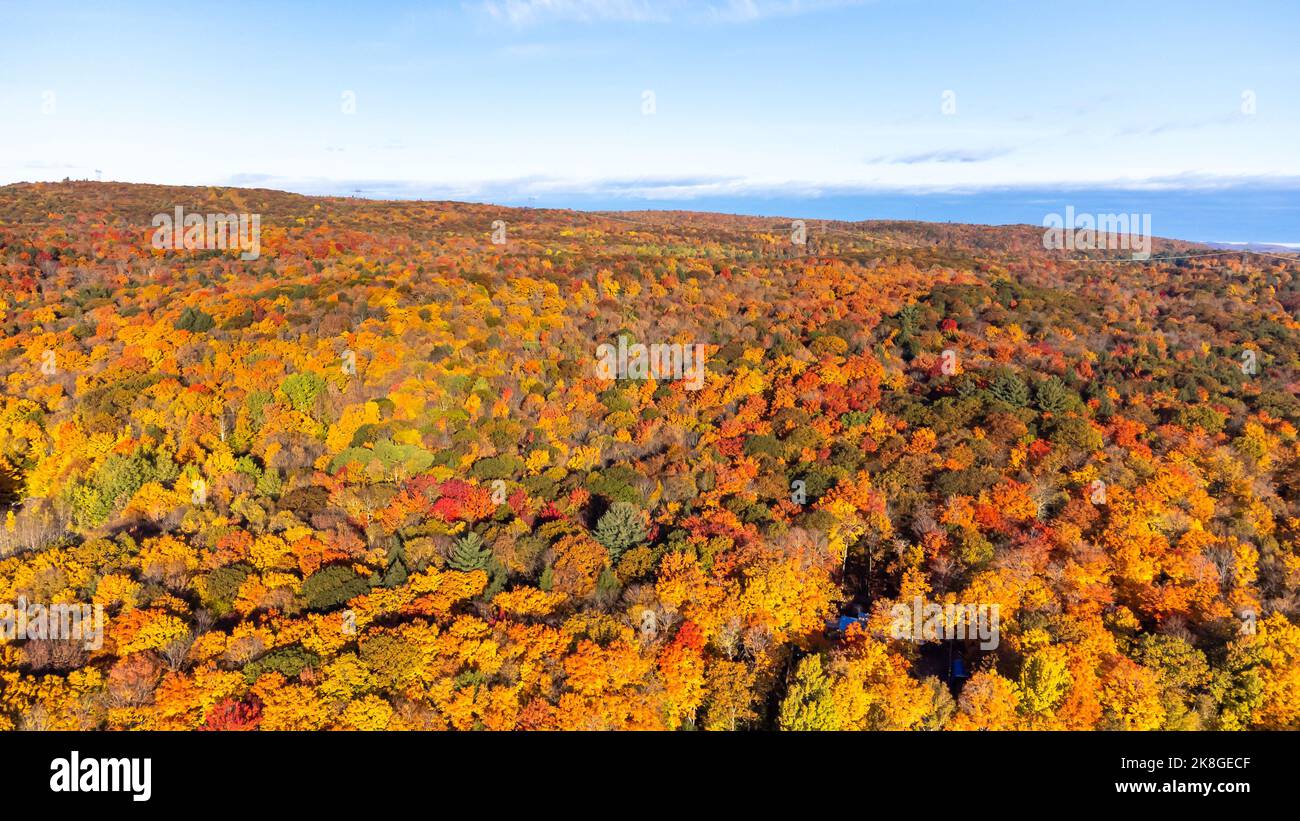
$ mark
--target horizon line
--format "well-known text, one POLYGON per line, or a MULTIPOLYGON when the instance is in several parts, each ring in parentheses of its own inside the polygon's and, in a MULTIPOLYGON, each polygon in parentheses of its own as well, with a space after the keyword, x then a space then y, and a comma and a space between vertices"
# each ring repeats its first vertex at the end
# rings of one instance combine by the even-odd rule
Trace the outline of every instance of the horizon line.
MULTIPOLYGON (((1252 190, 1300 193, 1300 177, 1277 177, 1267 181, 1251 178, 1211 186, 1165 187, 1130 187, 1076 183, 1046 184, 1003 184, 961 189, 929 190, 891 188, 853 188, 831 193, 773 194, 735 192, 673 198, 660 198, 592 192, 553 192, 553 197, 570 201, 538 203, 538 195, 493 197, 434 192, 402 193, 355 189, 343 192, 274 187, 274 178, 265 178, 270 185, 257 185, 252 175, 241 175, 239 181, 215 184, 144 182, 65 177, 59 180, 16 180, 0 184, 0 189, 40 185, 89 184, 139 187, 263 191, 315 199, 358 200, 377 203, 444 203, 487 206, 518 210, 563 211, 594 215, 628 213, 685 213, 761 219, 795 219, 829 223, 895 222, 940 225, 962 225, 997 228, 1044 228, 1039 222, 1012 219, 1003 221, 895 215, 883 216, 823 216, 707 208, 711 200, 738 203, 826 203, 838 200, 872 197, 910 199, 951 197, 978 203, 981 196, 1027 194, 1041 194, 1049 192, 1095 194, 1113 192, 1145 196, 1242 193, 1252 190), (610 207, 616 200, 634 207, 610 207)), ((1171 234, 1154 234, 1154 238, 1209 245, 1300 249, 1300 237, 1284 240, 1233 240, 1185 237, 1171 234)), ((1126 213, 1132 209, 1119 208, 1102 213, 1126 213)), ((343 182, 321 179, 316 182, 343 182)), ((413 187, 419 183, 399 183, 413 187)))

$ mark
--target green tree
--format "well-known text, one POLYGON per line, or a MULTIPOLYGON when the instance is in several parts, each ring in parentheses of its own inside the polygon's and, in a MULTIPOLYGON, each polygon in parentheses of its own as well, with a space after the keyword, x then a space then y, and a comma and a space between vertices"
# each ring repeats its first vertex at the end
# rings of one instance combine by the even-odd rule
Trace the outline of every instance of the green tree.
POLYGON ((1051 376, 1037 384, 1035 391, 1035 400, 1040 410, 1045 413, 1058 414, 1064 413, 1079 404, 1079 397, 1057 377, 1051 376))
POLYGON ((319 570, 306 579, 302 586, 302 593, 310 608, 314 610, 325 610, 336 606, 365 593, 370 589, 369 581, 355 572, 351 567, 344 565, 330 565, 319 570))
POLYGON ((388 551, 387 566, 380 583, 384 588, 393 588, 404 584, 408 578, 408 564, 404 547, 401 541, 397 540, 393 548, 388 551))
POLYGON ((470 531, 456 541, 448 561, 448 565, 451 569, 463 572, 471 572, 475 570, 486 570, 492 557, 491 551, 484 543, 483 537, 476 532, 470 531))
POLYGON ((598 520, 594 535, 595 539, 608 550, 612 561, 616 562, 623 552, 630 547, 646 540, 646 527, 640 511, 636 506, 626 502, 617 502, 598 520))
POLYGON ((213 317, 202 311, 188 306, 183 311, 181 315, 174 324, 174 328, 178 330, 185 330, 197 333, 205 332, 212 329, 216 325, 213 317))
POLYGON ((74 484, 68 491, 75 521, 83 527, 96 527, 104 523, 112 513, 125 503, 142 487, 149 482, 170 483, 179 475, 179 467, 165 454, 148 454, 140 450, 128 456, 113 454, 107 457, 88 482, 74 484))
POLYGON ((319 667, 320 657, 296 644, 292 646, 277 649, 245 665, 243 671, 246 681, 251 685, 262 675, 270 672, 279 672, 287 678, 297 677, 306 669, 319 667))
POLYGON ((602 600, 612 602, 616 597, 621 586, 617 576, 609 565, 602 570, 597 580, 596 591, 597 596, 602 600))
POLYGON ((1028 656, 1023 663, 1020 676, 1021 701, 1019 710, 1031 719, 1049 717, 1064 698, 1072 683, 1072 678, 1068 670, 1065 652, 1058 647, 1045 647, 1028 656))
POLYGON ((993 379, 989 385, 989 392, 994 399, 1016 408, 1022 408, 1029 404, 1030 398, 1029 388, 1019 376, 1011 373, 1002 373, 993 379))
POLYGON ((325 387, 326 383, 323 377, 311 371, 305 371, 300 373, 292 374, 283 381, 280 388, 295 410, 308 415, 314 407, 316 399, 325 387))
POLYGON ((235 564, 217 568, 196 578, 194 584, 200 598, 200 603, 218 617, 231 613, 240 587, 249 575, 253 572, 251 567, 241 564, 235 564))
POLYGON ((785 698, 780 705, 778 723, 781 730, 801 731, 816 730, 831 731, 840 729, 840 718, 832 697, 829 678, 824 670, 821 655, 813 654, 800 661, 785 698))

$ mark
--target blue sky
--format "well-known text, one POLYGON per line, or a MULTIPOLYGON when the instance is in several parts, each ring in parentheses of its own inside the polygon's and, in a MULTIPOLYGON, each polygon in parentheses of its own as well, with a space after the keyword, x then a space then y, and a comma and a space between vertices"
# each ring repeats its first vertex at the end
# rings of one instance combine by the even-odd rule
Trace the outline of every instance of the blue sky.
POLYGON ((597 208, 690 207, 794 216, 883 217, 1035 222, 1068 203, 1116 211, 1127 201, 1153 213, 1156 234, 1211 240, 1300 241, 1300 51, 1300 4, 1289 2, 1041 2, 764 0, 473 0, 424 4, 390 3, 185 4, 0 2, 6 45, 0 53, 0 182, 88 177, 138 182, 255 185, 312 193, 445 198, 597 208))

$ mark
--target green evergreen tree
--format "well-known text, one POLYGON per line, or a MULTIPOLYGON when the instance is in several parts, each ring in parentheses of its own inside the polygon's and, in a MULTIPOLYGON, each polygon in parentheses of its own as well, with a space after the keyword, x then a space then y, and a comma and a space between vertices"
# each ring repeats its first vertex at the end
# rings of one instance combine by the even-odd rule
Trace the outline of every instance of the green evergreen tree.
POLYGON ((1108 392, 1102 391, 1099 396, 1099 404, 1096 413, 1097 420, 1108 421, 1115 415, 1115 406, 1114 401, 1108 392))
MULTIPOLYGON (((330 565, 319 570, 307 578, 302 585, 302 593, 310 609, 320 611, 332 608, 369 591, 370 583, 366 578, 358 575, 349 565, 330 565)), ((229 593, 232 601, 237 590, 229 593)))
POLYGON ((381 581, 382 586, 388 588, 398 587, 406 582, 408 577, 407 560, 402 542, 398 539, 395 546, 389 550, 387 566, 381 581))
POLYGON ((463 572, 471 572, 475 570, 486 570, 492 557, 491 550, 484 545, 483 537, 478 533, 470 531, 458 540, 452 550, 448 563, 451 569, 463 572))
POLYGON ((640 511, 636 506, 626 502, 617 502, 598 520, 594 535, 596 540, 609 551, 612 560, 616 561, 626 549, 646 540, 646 527, 640 511))
POLYGON ((1016 374, 1002 373, 992 380, 989 386, 989 393, 997 400, 1016 408, 1026 407, 1030 400, 1030 395, 1028 387, 1016 374))
POLYGON ((1035 396, 1039 409, 1045 413, 1060 414, 1065 412, 1079 403, 1078 397, 1060 378, 1053 376, 1038 383, 1036 387, 1035 396))
POLYGON ((214 327, 215 322, 212 316, 200 310, 187 306, 172 327, 178 330, 186 330, 196 333, 206 332, 214 327))
POLYGON ((606 566, 602 571, 597 580, 596 591, 597 597, 603 601, 612 603, 621 588, 621 584, 611 567, 606 566))
POLYGON ((490 601, 504 589, 509 578, 509 571, 504 564, 493 557, 488 562, 486 569, 489 575, 489 582, 482 596, 484 601, 490 601))

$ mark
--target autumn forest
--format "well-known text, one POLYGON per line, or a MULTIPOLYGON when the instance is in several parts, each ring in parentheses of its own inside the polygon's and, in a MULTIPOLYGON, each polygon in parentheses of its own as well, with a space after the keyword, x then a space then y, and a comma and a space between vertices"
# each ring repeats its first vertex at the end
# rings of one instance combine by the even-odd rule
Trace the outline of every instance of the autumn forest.
POLYGON ((685 212, 576 212, 444 202, 308 197, 268 190, 64 182, 0 187, 0 598, 10 619, 0 643, 0 729, 137 730, 1300 730, 1300 262, 1293 256, 1234 252, 1158 238, 1147 261, 1110 251, 1045 250, 1040 227, 777 219, 685 212), (154 216, 185 212, 260 215, 259 249, 157 247, 154 216), (27 606, 83 605, 103 621, 93 641, 15 629, 27 606), (900 631, 898 612, 992 613, 991 632, 900 631), (604 351, 654 350, 640 368, 602 368, 604 351))

